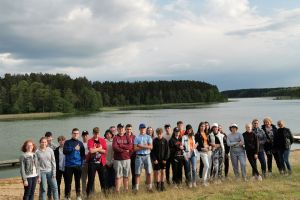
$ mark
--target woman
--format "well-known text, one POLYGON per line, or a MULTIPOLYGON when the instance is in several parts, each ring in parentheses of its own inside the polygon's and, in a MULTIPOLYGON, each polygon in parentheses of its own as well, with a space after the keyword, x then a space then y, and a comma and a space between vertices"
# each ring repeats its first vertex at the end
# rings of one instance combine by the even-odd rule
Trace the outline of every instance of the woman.
POLYGON ((272 124, 272 119, 268 117, 265 117, 263 121, 264 125, 262 125, 262 129, 265 133, 267 138, 266 142, 264 145, 265 152, 267 157, 267 161, 268 175, 270 176, 272 173, 272 158, 274 157, 277 167, 280 173, 282 170, 282 168, 279 157, 279 153, 277 149, 273 147, 275 146, 273 145, 274 141, 274 137, 276 137, 277 133, 277 129, 275 125, 272 124))
POLYGON ((40 188, 39 199, 42 200, 46 200, 46 195, 47 185, 48 183, 50 187, 53 195, 53 200, 57 200, 59 199, 58 192, 58 188, 56 178, 56 166, 54 153, 52 149, 48 147, 47 146, 47 139, 46 137, 42 137, 39 142, 40 142, 40 146, 36 153, 39 162, 40 172, 40 179, 41 177, 40 188))
POLYGON ((274 142, 276 143, 279 150, 279 155, 281 162, 283 173, 286 173, 286 167, 288 171, 288 174, 291 174, 292 172, 291 166, 289 162, 289 156, 292 143, 293 145, 293 140, 294 140, 293 136, 291 133, 290 129, 286 128, 283 120, 279 120, 277 124, 279 128, 277 131, 278 138, 277 136, 274 142))
POLYGON ((186 131, 183 137, 182 138, 182 143, 184 150, 184 155, 186 168, 187 172, 188 184, 190 188, 195 187, 196 187, 196 170, 197 158, 196 151, 197 145, 195 141, 194 132, 191 125, 189 123, 186 127, 186 131))
POLYGON ((34 194, 37 181, 39 184, 40 180, 39 178, 40 176, 40 170, 38 161, 37 157, 35 153, 36 149, 36 147, 32 141, 30 140, 26 140, 23 145, 21 149, 23 153, 20 158, 20 171, 23 182, 24 187, 24 191, 23 200, 33 200, 34 198, 34 194))
POLYGON ((171 159, 173 175, 173 179, 175 186, 175 188, 181 187, 182 179, 182 170, 184 163, 183 148, 182 144, 182 140, 180 137, 180 132, 179 128, 175 127, 173 131, 173 134, 169 142, 170 155, 171 159))
POLYGON ((253 175, 255 179, 261 181, 262 179, 262 178, 259 174, 257 167, 256 161, 258 157, 259 145, 258 138, 252 130, 252 125, 253 124, 249 123, 245 126, 246 130, 243 134, 245 145, 246 152, 248 160, 252 168, 252 177, 253 175))
POLYGON ((246 162, 244 146, 244 139, 242 134, 238 132, 237 133, 238 127, 236 124, 231 124, 233 125, 230 125, 229 129, 231 133, 227 136, 227 145, 230 146, 230 155, 232 164, 234 171, 234 173, 237 178, 240 176, 239 169, 239 162, 241 166, 242 177, 246 182, 246 162))
POLYGON ((205 131, 205 122, 200 122, 199 127, 198 125, 198 130, 195 136, 195 142, 198 144, 197 149, 200 154, 200 157, 203 164, 203 171, 201 175, 203 178, 203 182, 204 186, 208 186, 208 181, 210 168, 211 158, 211 147, 210 147, 208 138, 205 131))
POLYGON ((112 145, 113 143, 113 136, 112 132, 108 129, 107 131, 106 129, 104 136, 106 143, 107 147, 106 160, 106 165, 105 165, 107 173, 107 185, 108 189, 113 189, 115 186, 115 171, 113 166, 114 160, 114 153, 112 145))
POLYGON ((148 126, 150 127, 147 127, 146 132, 147 135, 151 136, 152 140, 155 136, 154 135, 154 131, 152 127, 148 126))

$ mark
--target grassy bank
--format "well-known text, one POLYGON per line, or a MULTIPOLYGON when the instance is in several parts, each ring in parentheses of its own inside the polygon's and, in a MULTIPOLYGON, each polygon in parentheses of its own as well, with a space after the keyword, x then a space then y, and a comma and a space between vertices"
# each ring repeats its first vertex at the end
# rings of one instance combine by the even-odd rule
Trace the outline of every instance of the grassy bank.
POLYGON ((0 121, 20 120, 38 119, 47 119, 56 117, 60 117, 66 115, 68 115, 67 114, 60 112, 45 112, 43 113, 33 113, 15 114, 10 114, 0 115, 0 121))
MULTIPOLYGON (((221 185, 212 183, 207 187, 204 188, 202 185, 198 184, 197 188, 190 189, 186 187, 180 189, 176 189, 172 186, 167 186, 167 192, 155 192, 150 194, 145 191, 144 181, 144 177, 142 177, 142 181, 141 190, 136 195, 131 192, 126 193, 122 192, 120 195, 112 194, 108 195, 108 197, 104 197, 99 191, 100 189, 98 180, 96 180, 96 192, 91 200, 102 199, 100 198, 111 200, 117 199, 122 200, 140 199, 144 200, 153 199, 190 199, 194 200, 207 199, 220 199, 229 200, 236 199, 240 200, 247 199, 299 199, 300 195, 299 186, 300 188, 300 160, 298 159, 300 155, 300 151, 295 151, 291 153, 291 161, 293 169, 293 174, 289 176, 280 176, 277 171, 275 161, 273 164, 273 176, 263 180, 261 183, 250 179, 250 180, 246 182, 234 180, 232 171, 232 167, 230 166, 229 180, 225 180, 221 185)), ((20 178, 12 178, 10 179, 0 179, 0 199, 10 200, 21 199, 23 191, 22 183, 21 183, 20 178)), ((74 182, 73 180, 72 193, 73 200, 75 197, 74 182)), ((247 172, 249 176, 251 173, 250 167, 247 161, 247 172)), ((36 200, 39 189, 37 186, 36 193, 36 200)), ((63 187, 61 187, 62 193, 63 195, 63 187)))

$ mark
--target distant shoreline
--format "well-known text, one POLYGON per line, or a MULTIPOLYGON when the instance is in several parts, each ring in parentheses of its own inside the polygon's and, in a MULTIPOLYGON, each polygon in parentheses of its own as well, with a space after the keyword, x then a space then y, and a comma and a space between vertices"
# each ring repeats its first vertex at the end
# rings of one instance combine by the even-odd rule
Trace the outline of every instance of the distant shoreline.
POLYGON ((69 114, 70 113, 54 112, 45 112, 43 113, 31 113, 13 114, 4 114, 0 115, 0 121, 7 121, 22 120, 39 119, 47 119, 51 118, 64 116, 69 114))

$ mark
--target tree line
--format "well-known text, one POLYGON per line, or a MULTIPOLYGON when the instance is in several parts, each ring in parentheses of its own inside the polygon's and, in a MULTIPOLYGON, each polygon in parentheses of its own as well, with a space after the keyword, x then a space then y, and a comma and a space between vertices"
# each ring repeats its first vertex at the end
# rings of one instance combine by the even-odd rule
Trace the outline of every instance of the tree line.
POLYGON ((79 111, 99 111, 100 107, 107 106, 146 105, 172 103, 218 102, 227 100, 219 91, 216 86, 204 82, 194 81, 156 81, 122 82, 93 82, 84 77, 80 77, 73 79, 69 76, 65 74, 54 74, 31 73, 29 74, 6 74, 0 78, 0 114, 19 113, 46 112, 63 112, 67 113, 79 111))
POLYGON ((229 98, 238 98, 257 97, 278 97, 287 96, 293 98, 299 98, 300 96, 300 87, 282 87, 278 88, 271 88, 251 89, 243 89, 233 90, 223 91, 222 93, 223 95, 228 97, 229 98))

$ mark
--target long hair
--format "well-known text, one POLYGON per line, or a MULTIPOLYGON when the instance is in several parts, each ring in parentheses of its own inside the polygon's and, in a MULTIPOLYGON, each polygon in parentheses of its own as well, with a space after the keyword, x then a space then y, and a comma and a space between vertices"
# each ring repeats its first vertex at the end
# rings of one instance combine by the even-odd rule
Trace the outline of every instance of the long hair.
POLYGON ((199 133, 202 133, 200 131, 200 127, 203 125, 205 125, 205 122, 200 122, 198 128, 197 133, 201 134, 199 133))
POLYGON ((32 140, 26 140, 23 144, 21 148, 21 151, 25 153, 26 151, 27 153, 26 147, 28 143, 32 143, 33 144, 33 148, 32 152, 35 152, 36 150, 36 146, 33 142, 32 140))

